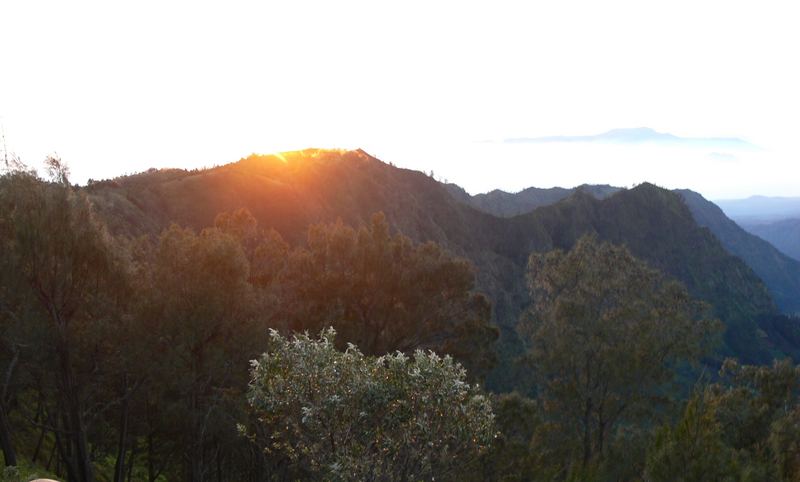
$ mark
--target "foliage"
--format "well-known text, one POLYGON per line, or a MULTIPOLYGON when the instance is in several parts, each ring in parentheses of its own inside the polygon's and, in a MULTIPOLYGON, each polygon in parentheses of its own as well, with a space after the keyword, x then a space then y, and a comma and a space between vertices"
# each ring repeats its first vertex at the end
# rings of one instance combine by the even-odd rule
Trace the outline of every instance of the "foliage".
POLYGON ((693 300, 682 286, 666 279, 659 273, 632 256, 626 248, 598 242, 593 236, 581 238, 570 252, 555 251, 545 254, 532 254, 529 263, 529 283, 533 304, 526 317, 521 321, 520 330, 531 343, 530 360, 540 381, 545 408, 553 422, 572 435, 581 445, 574 449, 584 467, 596 459, 603 459, 617 424, 654 411, 662 394, 660 389, 674 377, 674 363, 700 356, 705 342, 718 324, 703 317, 704 307, 693 300))
POLYGON ((149 374, 149 382, 144 388, 147 403, 160 405, 147 411, 162 415, 150 421, 151 436, 179 442, 191 481, 199 480, 212 462, 207 454, 211 448, 228 447, 239 443, 233 428, 240 419, 241 411, 236 399, 243 396, 248 360, 256 355, 262 329, 258 325, 257 305, 249 281, 249 266, 240 242, 232 236, 212 227, 199 233, 173 225, 161 235, 151 254, 152 258, 139 273, 140 293, 146 302, 139 309, 138 315, 151 332, 151 352, 159 357, 158 370, 149 374))
POLYGON ((539 402, 516 393, 492 396, 492 403, 497 434, 490 447, 481 457, 478 470, 470 471, 463 480, 477 481, 486 480, 534 480, 545 475, 542 465, 542 451, 533 450, 532 442, 536 434, 543 426, 542 413, 539 402))
MULTIPOLYGON (((247 424, 246 399, 248 361, 257 356, 269 326, 286 329, 301 313, 336 318, 338 326, 363 340, 377 340, 373 349, 440 347, 480 367, 497 335, 488 323, 490 308, 485 298, 473 292, 474 278, 470 265, 433 244, 417 245, 400 236, 389 236, 386 222, 358 231, 338 225, 339 232, 362 237, 351 252, 331 249, 321 258, 311 247, 290 248, 275 230, 261 230, 247 210, 219 214, 214 227, 197 231, 172 224, 156 238, 114 238, 107 234, 88 198, 69 184, 67 167, 54 158, 47 166, 54 180, 47 182, 21 169, 0 176, 0 240, 3 255, 0 259, 0 359, 3 375, 0 387, 0 440, 7 464, 14 465, 16 453, 72 480, 205 480, 213 477, 234 480, 261 480, 281 464, 280 459, 265 456, 237 433, 236 424, 247 424), (332 277, 344 282, 357 271, 362 291, 340 289, 330 305, 313 296, 331 287, 324 282, 332 277), (368 306, 369 318, 348 318, 338 307, 368 306), (303 285, 289 281, 303 278, 303 285)), ((334 228, 320 225, 313 229, 321 240, 334 228)), ((442 465, 445 455, 426 464, 442 465)))
POLYGON ((800 368, 787 360, 777 361, 771 366, 744 366, 729 358, 720 371, 721 380, 696 393, 687 404, 682 416, 674 426, 665 426, 659 429, 648 457, 646 476, 648 480, 677 480, 694 481, 709 480, 800 481, 800 406, 798 399, 800 368))
POLYGON ((305 475, 334 480, 421 480, 433 477, 443 478, 477 456, 493 435, 493 417, 489 401, 476 387, 465 382, 465 371, 449 357, 419 350, 410 358, 401 353, 389 354, 377 358, 363 354, 352 344, 343 352, 334 348, 334 329, 327 329, 316 340, 301 334, 288 340, 272 330, 268 351, 254 363, 248 400, 264 425, 267 440, 261 440, 267 453, 285 456, 296 470, 307 471, 305 475))
MULTIPOLYGON (((260 279, 272 279, 280 302, 278 318, 286 321, 290 329, 296 331, 317 331, 330 324, 339 332, 343 342, 353 343, 368 355, 379 355, 395 351, 408 352, 419 347, 451 354, 466 366, 471 377, 483 375, 495 362, 493 345, 498 333, 490 324, 491 305, 485 296, 474 291, 475 276, 468 261, 454 257, 435 243, 416 244, 402 235, 390 235, 384 216, 379 213, 373 217, 371 226, 356 230, 340 223, 329 225, 315 225, 310 228, 306 247, 299 247, 289 252, 282 270, 272 275, 259 270, 260 279)), ((255 251, 258 258, 271 260, 285 251, 280 241, 272 234, 255 251)))
POLYGON ((0 224, 4 247, 2 282, 4 315, 18 326, 22 325, 39 349, 28 355, 27 363, 34 361, 32 375, 52 393, 54 401, 52 422, 54 430, 65 434, 61 448, 69 477, 89 481, 94 479, 87 438, 88 425, 96 414, 91 408, 96 401, 90 388, 96 379, 85 371, 85 364, 97 365, 107 353, 96 344, 98 328, 109 321, 110 314, 118 309, 118 296, 125 291, 125 264, 100 222, 96 219, 91 205, 85 195, 72 189, 67 178, 68 170, 58 159, 49 158, 47 163, 53 182, 44 182, 28 171, 11 172, 0 180, 0 200, 4 214, 0 224))
POLYGON ((24 465, 14 465, 12 466, 6 466, 0 473, 0 482, 28 482, 34 480, 38 480, 47 476, 42 474, 41 470, 37 468, 30 468, 24 465))
POLYGON ((656 434, 655 439, 647 460, 646 477, 648 481, 669 481, 694 482, 734 480, 737 472, 736 452, 723 443, 720 424, 716 417, 714 401, 708 392, 694 394, 692 399, 688 402, 681 418, 675 427, 664 426, 656 434))

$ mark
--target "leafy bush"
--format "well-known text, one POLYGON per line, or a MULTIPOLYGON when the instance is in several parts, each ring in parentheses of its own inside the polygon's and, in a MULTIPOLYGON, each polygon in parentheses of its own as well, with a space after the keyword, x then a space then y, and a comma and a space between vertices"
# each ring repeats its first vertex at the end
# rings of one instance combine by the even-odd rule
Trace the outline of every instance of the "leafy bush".
POLYGON ((476 460, 480 452, 492 439, 494 427, 493 415, 489 401, 478 388, 465 382, 465 370, 448 356, 441 357, 432 352, 418 351, 410 358, 399 352, 378 357, 365 356, 352 344, 343 352, 334 347, 335 330, 328 328, 316 340, 303 333, 288 339, 272 330, 268 351, 254 363, 248 401, 260 419, 259 429, 253 436, 270 456, 284 459, 297 475, 343 480, 419 480, 452 476, 452 471, 476 460))

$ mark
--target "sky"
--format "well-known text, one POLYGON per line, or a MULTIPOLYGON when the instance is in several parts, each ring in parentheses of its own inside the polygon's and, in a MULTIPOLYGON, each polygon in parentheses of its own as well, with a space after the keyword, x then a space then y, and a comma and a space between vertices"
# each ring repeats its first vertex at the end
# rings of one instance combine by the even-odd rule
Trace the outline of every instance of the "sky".
POLYGON ((505 190, 598 183, 628 186, 647 181, 671 188, 691 188, 712 199, 744 197, 754 194, 800 197, 800 64, 797 60, 800 12, 793 1, 491 1, 265 1, 251 2, 155 1, 117 2, 2 0, 0 4, 0 123, 7 148, 35 167, 54 152, 71 166, 74 182, 106 178, 156 167, 199 167, 229 163, 247 155, 313 147, 360 148, 389 163, 428 172, 477 193, 497 188, 505 190), (504 138, 595 135, 616 128, 646 127, 684 137, 737 137, 759 148, 717 151, 702 147, 582 143, 508 144, 504 138))

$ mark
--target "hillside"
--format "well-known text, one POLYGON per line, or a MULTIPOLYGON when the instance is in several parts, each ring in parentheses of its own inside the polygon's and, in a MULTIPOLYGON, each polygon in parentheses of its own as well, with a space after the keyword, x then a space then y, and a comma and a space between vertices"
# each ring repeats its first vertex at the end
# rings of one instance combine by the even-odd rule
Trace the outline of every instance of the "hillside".
MULTIPOLYGON (((782 225, 760 224, 744 225, 745 230, 728 218, 720 208, 695 192, 687 190, 676 190, 688 206, 695 222, 700 226, 707 228, 717 237, 728 252, 742 259, 764 282, 779 309, 786 313, 800 312, 800 262, 785 255, 791 252, 797 253, 800 242, 800 223, 788 221, 782 225), (764 234, 760 238, 752 234, 764 234), (791 231, 796 225, 798 230, 791 231)), ((480 210, 497 216, 508 217, 527 213, 541 207, 556 203, 579 191, 598 199, 603 199, 622 189, 604 185, 585 185, 570 189, 558 188, 545 189, 529 188, 517 193, 508 193, 497 190, 488 193, 471 196, 457 186, 451 184, 446 186, 455 198, 480 210)), ((771 209, 785 209, 793 204, 787 200, 779 202, 771 198, 757 199, 753 200, 758 206, 765 205, 771 209)))
MULTIPOLYGON (((769 289, 777 305, 782 311, 790 313, 800 312, 800 262, 781 253, 776 247, 765 240, 748 232, 726 216, 718 206, 706 200, 700 194, 687 190, 676 191, 683 197, 699 225, 708 228, 720 240, 727 250, 747 263, 761 278, 769 289)), ((800 240, 800 231, 797 239, 800 240)))
POLYGON ((742 227, 749 232, 767 241, 788 256, 800 261, 800 219, 785 219, 779 221, 760 223, 741 223, 742 227))
POLYGON ((573 188, 563 188, 559 187, 549 188, 528 188, 516 193, 510 193, 500 190, 496 190, 471 196, 456 185, 448 184, 448 189, 457 199, 461 200, 482 211, 501 217, 511 217, 529 212, 539 207, 553 204, 568 197, 578 190, 582 191, 598 199, 603 199, 621 190, 621 188, 605 185, 584 185, 573 188))
POLYGON ((376 211, 383 211, 392 227, 418 241, 433 240, 476 264, 478 284, 494 301, 494 319, 501 328, 504 350, 516 344, 513 328, 527 301, 523 272, 530 252, 570 247, 583 233, 594 232, 605 240, 628 245, 634 254, 685 283, 693 295, 712 303, 716 314, 729 325, 724 352, 739 354, 744 361, 767 361, 778 341, 757 336, 756 316, 776 314, 771 298, 758 277, 743 262, 728 253, 710 232, 698 226, 678 195, 647 184, 599 200, 580 190, 556 203, 513 218, 496 217, 459 201, 449 193, 450 189, 419 172, 392 167, 361 151, 306 150, 281 156, 253 156, 225 166, 199 171, 155 171, 93 184, 87 189, 113 232, 129 234, 155 234, 172 222, 199 228, 210 225, 217 213, 246 206, 263 226, 276 228, 291 243, 303 242, 308 224, 340 220, 350 224, 361 225, 376 211))
POLYGON ((596 232, 601 238, 615 243, 627 245, 633 254, 647 261, 653 266, 682 281, 694 296, 712 304, 716 315, 727 324, 726 342, 732 351, 745 359, 757 360, 764 357, 771 342, 759 339, 756 318, 774 311, 771 297, 757 275, 738 258, 731 256, 710 232, 699 227, 684 203, 676 194, 649 184, 643 184, 633 189, 622 191, 604 200, 598 200, 580 191, 566 200, 512 219, 515 224, 537 223, 548 233, 555 247, 567 249, 585 232, 596 232))

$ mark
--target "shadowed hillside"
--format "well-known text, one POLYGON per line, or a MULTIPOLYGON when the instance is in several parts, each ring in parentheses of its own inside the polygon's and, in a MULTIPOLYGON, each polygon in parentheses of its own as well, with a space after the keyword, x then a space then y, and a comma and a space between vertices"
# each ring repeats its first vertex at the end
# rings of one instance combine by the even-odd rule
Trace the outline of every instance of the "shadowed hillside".
MULTIPOLYGON (((793 243, 798 238, 797 220, 789 220, 772 224, 744 225, 744 230, 732 220, 716 205, 706 200, 698 193, 688 190, 675 190, 686 202, 696 223, 702 227, 708 228, 730 254, 740 258, 763 280, 779 309, 786 313, 800 313, 800 263, 786 256, 798 251, 793 243)), ((545 189, 529 188, 514 194, 497 190, 473 196, 454 184, 448 184, 447 188, 455 198, 484 212, 503 217, 509 217, 528 213, 538 208, 554 204, 579 191, 598 199, 604 199, 622 189, 603 185, 585 185, 570 189, 558 188, 545 189)))
POLYGON ((785 254, 800 262, 800 219, 784 219, 775 222, 755 223, 752 224, 742 223, 742 227, 751 233, 769 242, 785 254))
POLYGON ((471 196, 458 186, 454 184, 445 185, 454 197, 482 211, 501 217, 510 217, 527 213, 539 207, 553 204, 566 198, 579 190, 589 194, 598 199, 603 199, 621 190, 621 188, 605 185, 584 185, 573 188, 540 188, 530 187, 516 193, 510 193, 500 190, 496 190, 471 196))
POLYGON ((767 286, 780 309, 788 313, 800 312, 800 262, 779 251, 776 247, 765 240, 770 240, 768 236, 755 236, 748 232, 726 216, 718 206, 706 200, 700 194, 686 190, 682 190, 678 193, 684 198, 698 224, 709 229, 717 236, 728 251, 744 260, 761 278, 767 286))

